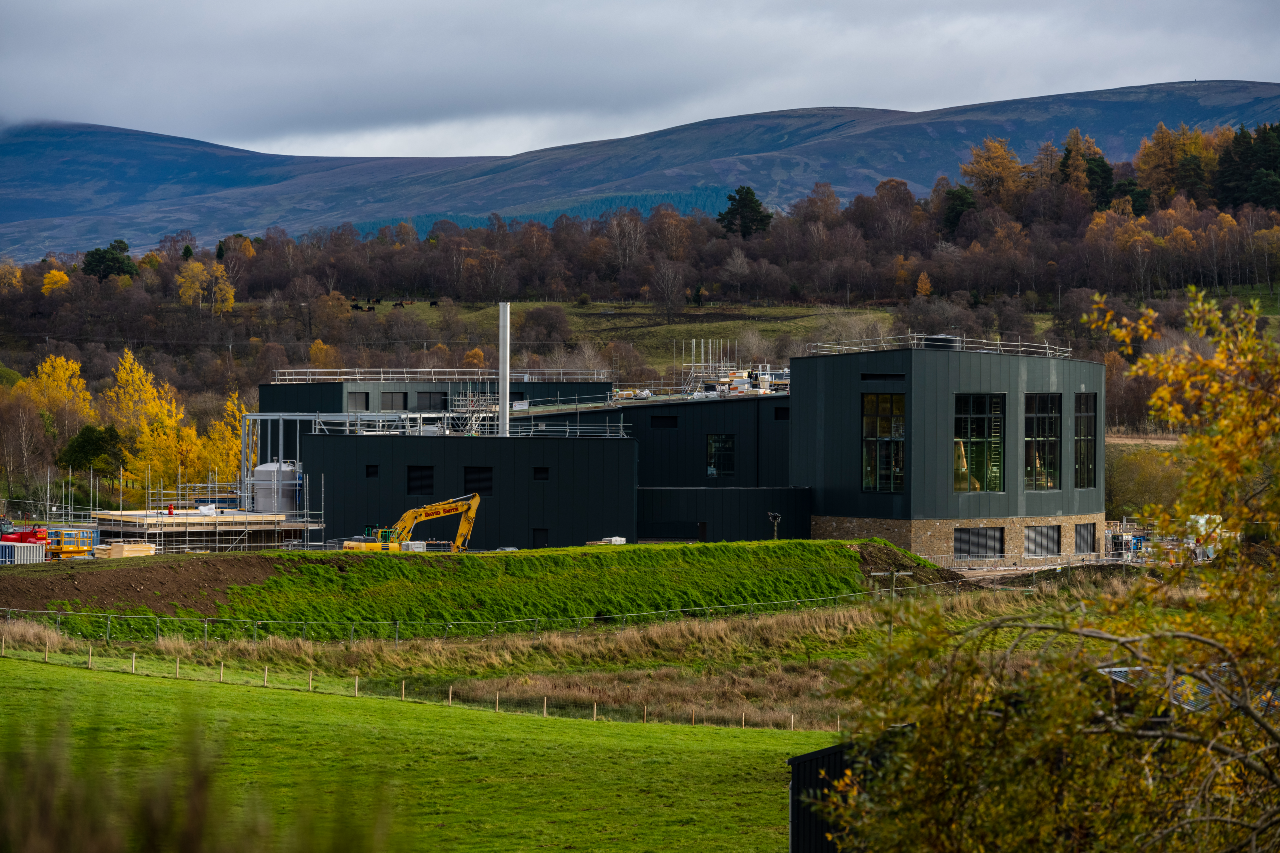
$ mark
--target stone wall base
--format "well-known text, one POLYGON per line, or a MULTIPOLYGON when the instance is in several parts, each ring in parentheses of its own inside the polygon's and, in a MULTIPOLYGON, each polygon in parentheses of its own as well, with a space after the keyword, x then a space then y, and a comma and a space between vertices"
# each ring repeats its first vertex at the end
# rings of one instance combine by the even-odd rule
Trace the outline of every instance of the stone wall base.
POLYGON ((1077 524, 1094 524, 1094 551, 1104 550, 1105 513, 1067 516, 963 519, 891 519, 813 516, 811 520, 811 535, 813 539, 853 539, 878 537, 939 564, 962 566, 971 564, 975 567, 1029 565, 1086 559, 1088 555, 1075 553, 1075 528, 1077 524), (1004 559, 984 559, 956 558, 954 554, 954 531, 958 528, 1004 528, 1004 559), (1061 554, 1056 556, 1028 556, 1025 552, 1025 527, 1060 525, 1061 554))

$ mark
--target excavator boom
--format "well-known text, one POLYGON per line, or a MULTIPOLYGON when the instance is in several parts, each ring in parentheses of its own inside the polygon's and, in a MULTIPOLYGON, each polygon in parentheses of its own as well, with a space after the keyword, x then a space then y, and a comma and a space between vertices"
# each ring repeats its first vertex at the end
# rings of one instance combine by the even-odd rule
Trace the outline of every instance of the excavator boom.
POLYGON ((373 530, 372 541, 348 541, 343 543, 343 550, 399 551, 401 544, 410 540, 414 528, 419 522, 457 514, 462 514, 457 533, 451 545, 451 551, 455 553, 466 550, 474 525, 481 497, 476 493, 408 510, 391 528, 373 530))

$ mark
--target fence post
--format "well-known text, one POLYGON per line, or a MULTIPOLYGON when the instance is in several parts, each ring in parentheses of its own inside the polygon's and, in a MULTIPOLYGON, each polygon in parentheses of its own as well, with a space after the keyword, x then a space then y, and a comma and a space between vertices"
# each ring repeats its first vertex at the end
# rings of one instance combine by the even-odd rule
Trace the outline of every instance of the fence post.
POLYGON ((107 618, 106 637, 105 636, 106 644, 110 645, 111 637, 112 615, 108 614, 107 618))
POLYGON ((208 620, 207 617, 204 621, 204 650, 208 651, 208 620))
POLYGON ((354 693, 355 697, 358 697, 358 683, 359 679, 358 674, 355 677, 355 688, 354 693))
POLYGON ((160 639, 160 618, 156 616, 155 625, 155 630, 156 642, 158 643, 160 639))
POLYGON ((256 647, 258 633, 258 624, 255 620, 253 623, 253 642, 256 647))
POLYGON ((597 703, 593 701, 593 722, 597 720, 597 703))
POLYGON ((400 621, 396 619, 395 626, 395 647, 398 651, 399 630, 400 626, 400 621))
POLYGON ((498 690, 495 693, 495 713, 499 712, 499 694, 498 690))
POLYGON ((349 644, 352 645, 354 644, 354 622, 350 623, 349 640, 349 644))
POLYGON ((543 714, 544 718, 547 717, 547 697, 544 696, 544 703, 543 714))

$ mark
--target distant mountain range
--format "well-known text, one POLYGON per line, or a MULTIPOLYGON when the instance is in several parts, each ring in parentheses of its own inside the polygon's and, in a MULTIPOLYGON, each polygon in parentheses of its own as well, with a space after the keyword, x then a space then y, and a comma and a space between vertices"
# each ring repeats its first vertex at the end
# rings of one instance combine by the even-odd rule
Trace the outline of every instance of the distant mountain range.
POLYGON ((730 189, 748 183, 771 205, 783 207, 807 193, 816 181, 830 182, 842 198, 869 192, 889 177, 905 179, 916 193, 925 194, 940 174, 956 179, 971 146, 988 136, 1007 138, 1025 160, 1047 139, 1060 143, 1073 126, 1093 136, 1111 160, 1130 159, 1158 122, 1203 127, 1280 122, 1280 83, 1201 80, 1040 97, 920 112, 831 107, 790 110, 709 120, 628 138, 581 143, 504 157, 408 158, 335 158, 268 155, 171 136, 86 124, 23 124, 0 131, 0 253, 23 261, 54 251, 85 250, 122 236, 137 248, 154 245, 162 235, 187 227, 206 243, 233 231, 256 235, 275 224, 295 233, 352 220, 365 230, 411 218, 422 230, 441 217, 469 225, 496 211, 507 217, 552 221, 561 212, 590 217, 619 206, 649 207, 662 202, 715 212, 730 189))

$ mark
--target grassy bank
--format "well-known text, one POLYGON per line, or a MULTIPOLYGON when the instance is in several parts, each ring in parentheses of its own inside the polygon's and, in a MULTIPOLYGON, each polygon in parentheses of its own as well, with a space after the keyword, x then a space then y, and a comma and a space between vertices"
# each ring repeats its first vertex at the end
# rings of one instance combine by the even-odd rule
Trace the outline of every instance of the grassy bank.
POLYGON ((286 826, 299 810, 317 803, 346 803, 341 811, 359 828, 377 809, 360 810, 375 793, 390 800, 393 830, 388 849, 525 851, 549 847, 561 849, 778 851, 786 848, 786 757, 830 744, 831 733, 740 730, 698 726, 634 725, 542 718, 465 709, 96 672, 0 659, 0 693, 8 719, 66 720, 74 759, 80 764, 105 755, 131 777, 180 749, 183 716, 202 717, 220 759, 216 781, 237 800, 256 802, 286 826))
MULTIPOLYGON (((864 572, 892 564, 928 572, 932 567, 886 543, 871 540, 853 545, 830 541, 790 541, 688 545, 655 545, 554 549, 474 555, 422 554, 360 554, 337 552, 278 552, 253 557, 272 561, 274 571, 257 583, 209 589, 204 606, 182 608, 191 616, 312 623, 306 637, 325 639, 348 637, 346 622, 381 622, 388 638, 394 622, 481 624, 486 634, 492 622, 540 619, 542 628, 572 626, 575 621, 605 619, 616 614, 664 612, 663 620, 690 611, 738 604, 826 598, 865 591, 864 572)), ((119 602, 105 612, 152 614, 144 594, 135 602, 119 602)), ((52 602, 63 609, 104 612, 103 604, 76 599, 52 602)), ((130 631, 130 623, 117 621, 116 631, 130 631)), ((155 633, 149 622, 136 630, 155 633)))

